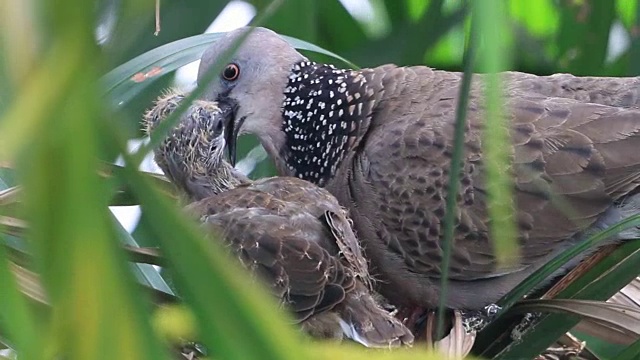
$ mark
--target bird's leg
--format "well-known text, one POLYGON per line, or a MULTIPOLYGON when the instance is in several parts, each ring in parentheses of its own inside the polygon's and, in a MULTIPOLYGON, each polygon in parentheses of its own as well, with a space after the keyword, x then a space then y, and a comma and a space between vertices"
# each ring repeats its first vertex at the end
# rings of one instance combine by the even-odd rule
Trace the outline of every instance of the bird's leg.
POLYGON ((462 315, 462 322, 466 333, 477 332, 481 330, 492 321, 497 315, 502 308, 495 304, 489 304, 480 310, 466 311, 461 311, 462 315))

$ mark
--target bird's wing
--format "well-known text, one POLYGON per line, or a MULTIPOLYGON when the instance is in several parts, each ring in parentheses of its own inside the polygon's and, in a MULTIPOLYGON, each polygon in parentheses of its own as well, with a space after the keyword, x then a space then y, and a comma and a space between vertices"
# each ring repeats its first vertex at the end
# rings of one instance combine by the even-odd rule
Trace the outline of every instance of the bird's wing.
POLYGON ((547 97, 551 97, 572 99, 581 102, 628 108, 640 106, 640 77, 585 77, 568 74, 556 74, 548 76, 539 76, 517 72, 506 72, 505 80, 522 91, 547 97))
POLYGON ((344 300, 345 294, 355 286, 355 280, 352 272, 344 267, 339 261, 320 246, 318 238, 329 236, 317 219, 307 214, 301 213, 294 218, 280 215, 271 210, 263 208, 236 208, 231 210, 210 215, 203 218, 210 231, 218 231, 233 254, 253 273, 258 275, 276 297, 293 313, 296 320, 303 321, 311 316, 331 309, 344 300))
POLYGON ((252 189, 263 191, 282 201, 294 203, 305 211, 323 221, 334 237, 340 256, 350 268, 354 270, 365 284, 370 284, 369 274, 367 261, 362 251, 362 247, 355 234, 347 210, 342 207, 331 193, 325 189, 306 181, 292 177, 277 177, 258 180, 251 185, 252 189))
MULTIPOLYGON (((517 225, 522 252, 521 266, 532 263, 554 250, 557 244, 589 226, 617 199, 637 187, 640 175, 640 147, 640 111, 579 102, 574 100, 518 93, 513 90, 506 106, 511 117, 512 154, 513 166, 505 170, 513 173, 515 185, 514 219, 517 225), (561 199, 559 207, 554 199, 561 199)), ((425 68, 401 68, 386 72, 385 92, 376 108, 365 146, 357 150, 356 159, 363 179, 351 193, 358 197, 354 203, 366 202, 376 213, 366 214, 376 226, 376 234, 389 249, 405 260, 407 268, 414 272, 439 278, 442 253, 443 222, 446 193, 453 141, 453 132, 459 82, 452 73, 434 73, 425 68), (429 76, 429 82, 420 79, 429 76)), ((456 217, 455 241, 451 262, 451 279, 467 280, 491 277, 522 268, 497 269, 489 236, 482 148, 482 105, 480 87, 476 82, 470 102, 456 217)))
POLYGON ((288 177, 276 177, 257 180, 251 184, 227 191, 192 206, 197 209, 193 215, 199 217, 206 213, 218 213, 238 208, 247 208, 260 207, 265 208, 290 218, 300 213, 308 214, 326 227, 327 233, 333 235, 317 239, 320 245, 332 255, 337 256, 343 260, 343 264, 352 269, 365 284, 370 283, 367 261, 362 252, 361 245, 353 231, 351 222, 346 211, 328 191, 304 180, 288 177))

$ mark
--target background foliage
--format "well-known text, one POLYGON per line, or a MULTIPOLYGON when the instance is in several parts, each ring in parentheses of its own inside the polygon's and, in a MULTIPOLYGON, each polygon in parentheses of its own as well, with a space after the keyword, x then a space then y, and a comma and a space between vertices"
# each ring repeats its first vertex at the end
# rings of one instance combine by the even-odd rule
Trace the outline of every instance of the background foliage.
MULTIPOLYGON (((126 148, 126 140, 140 137, 139 120, 144 109, 175 78, 168 70, 196 59, 210 38, 200 37, 181 43, 171 42, 202 33, 229 2, 212 0, 164 0, 161 7, 162 31, 154 37, 154 2, 113 0, 91 1, 3 0, 0 8, 0 191, 0 224, 4 233, 0 253, 0 342, 19 351, 22 359, 42 359, 64 354, 73 359, 166 358, 169 354, 164 335, 170 329, 187 328, 220 358, 302 358, 309 349, 299 335, 289 327, 260 290, 245 286, 245 278, 176 211, 175 199, 164 195, 171 188, 156 179, 135 171, 136 163, 126 156, 124 168, 108 166, 126 148), (143 218, 131 236, 116 222, 106 206, 141 204, 143 218), (138 253, 122 251, 118 241, 130 245, 161 246, 167 259, 140 258, 138 253), (166 303, 177 289, 186 300, 186 308, 157 308, 151 304, 166 303), (139 83, 130 80, 135 73, 148 73, 159 60, 162 71, 139 83), (173 276, 161 276, 148 261, 169 263, 173 276), (146 52, 168 43, 161 53, 146 52), (137 265, 123 266, 128 258, 137 260, 137 265)), ((579 75, 622 76, 640 75, 640 8, 637 1, 560 0, 508 1, 476 0, 474 14, 482 18, 477 37, 478 71, 507 69, 541 74, 568 72, 579 75)), ((401 65, 427 64, 444 70, 461 71, 470 22, 471 2, 458 0, 320 0, 287 0, 263 24, 273 30, 323 47, 364 68, 391 62, 401 65), (348 11, 346 3, 364 3, 366 11, 348 11)), ((637 257, 637 246, 627 245, 599 270, 624 284, 637 275, 637 257)), ((626 349, 596 340, 589 343, 595 356, 633 358, 640 352, 638 342, 626 349)), ((509 356, 539 352, 558 336, 540 331, 509 356)), ((565 297, 605 295, 596 280, 579 284, 565 297)), ((316 357, 328 358, 351 351, 363 357, 361 349, 322 346, 316 357)), ((567 318, 550 318, 545 325, 562 333, 570 328, 567 318)), ((259 162, 250 175, 258 177, 274 174, 268 160, 259 162)), ((477 352, 487 356, 508 356, 488 344, 477 352)), ((272 1, 255 0, 247 2, 262 14, 272 1)), ((258 144, 248 136, 238 149, 245 154, 258 144)), ((327 55, 313 54, 313 59, 341 63, 327 55)), ((607 291, 614 292, 622 286, 611 280, 607 291)))

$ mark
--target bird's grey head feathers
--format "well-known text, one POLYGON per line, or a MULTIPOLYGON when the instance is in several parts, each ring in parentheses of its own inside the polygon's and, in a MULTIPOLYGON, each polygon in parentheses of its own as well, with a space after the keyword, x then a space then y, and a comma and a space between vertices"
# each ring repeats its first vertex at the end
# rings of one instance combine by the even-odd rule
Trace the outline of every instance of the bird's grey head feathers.
MULTIPOLYGON (((283 94, 293 64, 306 59, 281 37, 273 31, 263 28, 255 28, 245 40, 219 75, 208 87, 203 98, 210 101, 227 101, 239 105, 229 130, 235 133, 232 138, 244 133, 256 134, 261 140, 270 139, 269 143, 262 142, 266 146, 277 146, 283 143, 282 135, 280 129, 282 122, 281 108, 283 100, 283 94)), ((202 56, 198 77, 199 83, 207 71, 225 51, 233 47, 241 35, 251 28, 242 28, 228 33, 209 47, 202 56)), ((229 138, 230 154, 235 149, 229 138)), ((270 152, 277 149, 266 149, 270 152)))
MULTIPOLYGON (((224 133, 224 124, 231 115, 232 110, 219 108, 215 102, 201 101, 195 101, 182 116, 178 124, 171 130, 155 151, 155 160, 168 178, 178 186, 190 192, 188 188, 193 186, 192 182, 199 177, 205 178, 212 175, 223 165, 225 144, 224 133)), ((151 134, 163 120, 172 113, 183 99, 184 95, 174 92, 169 92, 158 99, 154 107, 147 112, 144 117, 144 127, 147 134, 151 134)))

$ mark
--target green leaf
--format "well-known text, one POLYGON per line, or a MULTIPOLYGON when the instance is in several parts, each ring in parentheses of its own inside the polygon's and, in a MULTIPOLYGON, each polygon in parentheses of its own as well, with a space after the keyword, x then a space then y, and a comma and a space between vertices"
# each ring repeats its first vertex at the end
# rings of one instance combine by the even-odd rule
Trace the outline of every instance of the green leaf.
MULTIPOLYGON (((426 12, 416 23, 409 20, 405 2, 392 0, 386 3, 393 29, 387 36, 364 43, 346 55, 358 63, 368 66, 376 66, 386 63, 392 63, 400 65, 416 65, 424 63, 425 54, 443 38, 452 29, 459 31, 460 27, 464 22, 468 7, 463 3, 455 3, 456 7, 449 13, 444 12, 445 5, 443 0, 430 1, 426 12)), ((458 64, 459 59, 455 59, 458 64)))
MULTIPOLYGON (((136 263, 132 264, 132 268, 139 282, 156 290, 166 293, 171 296, 175 296, 175 294, 160 273, 153 265, 136 263)), ((112 215, 112 221, 116 231, 122 242, 127 245, 135 247, 139 247, 137 242, 120 224, 112 215)))
POLYGON ((631 37, 631 43, 630 48, 628 52, 629 56, 628 67, 628 71, 629 75, 633 75, 637 76, 640 75, 640 36, 632 30, 640 29, 640 6, 637 5, 637 2, 634 2, 635 6, 633 13, 634 17, 634 21, 632 26, 631 37))
POLYGON ((504 113, 504 104, 501 91, 503 88, 499 73, 508 69, 510 61, 509 57, 512 41, 509 35, 508 18, 504 3, 500 0, 489 0, 482 2, 474 2, 473 9, 473 16, 477 17, 482 46, 479 51, 478 70, 485 74, 483 78, 485 89, 485 106, 483 138, 483 162, 486 175, 485 181, 487 194, 487 205, 490 218, 490 233, 494 253, 499 266, 512 266, 519 257, 519 250, 517 240, 517 235, 514 218, 513 181, 510 169, 511 149, 504 145, 511 141, 509 131, 511 117, 504 113))
POLYGON ((513 18, 524 25, 529 32, 535 36, 549 36, 554 34, 557 30, 560 15, 553 0, 538 0, 534 2, 522 1, 511 1, 507 3, 511 14, 513 18))
POLYGON ((626 26, 630 28, 638 22, 637 14, 638 8, 638 2, 635 0, 619 0, 615 1, 616 9, 617 14, 620 19, 626 26))
MULTIPOLYGON (((629 241, 619 247, 609 256, 604 259, 593 268, 568 286, 565 290, 558 294, 556 298, 563 298, 599 300, 606 300, 627 284, 640 273, 637 265, 640 261, 640 241, 629 241)), ((574 316, 561 314, 546 315, 523 335, 521 340, 510 345, 501 351, 497 359, 526 358, 532 358, 541 352, 554 342, 557 338, 577 324, 580 320, 574 316)))
MULTIPOLYGON (((29 308, 25 299, 19 291, 14 277, 9 267, 4 246, 0 245, 0 282, 2 285, 2 296, 0 296, 0 333, 5 334, 15 345, 15 349, 21 353, 21 358, 28 359, 42 359, 43 342, 41 332, 35 321, 34 315, 29 308)), ((0 237, 4 237, 1 233, 0 237)))
POLYGON ((608 46, 609 32, 615 16, 615 1, 576 1, 566 3, 561 9, 560 25, 557 35, 559 65, 568 72, 577 75, 588 75, 593 76, 604 75, 603 67, 608 46))
POLYGON ((640 339, 633 344, 628 347, 616 356, 613 360, 634 360, 639 358, 640 356, 640 339))
POLYGON ((173 71, 182 66, 199 59, 207 47, 223 35, 222 33, 214 33, 193 36, 166 44, 145 53, 115 68, 102 77, 102 84, 106 94, 111 100, 113 105, 117 107, 122 106, 161 75, 173 71), (139 74, 139 79, 134 75, 139 74))
POLYGON ((155 335, 149 323, 149 313, 142 303, 143 297, 135 286, 128 268, 109 225, 107 205, 109 190, 98 176, 99 124, 103 122, 104 111, 99 102, 98 78, 96 66, 98 54, 93 38, 92 17, 93 3, 77 0, 69 0, 47 5, 43 12, 51 26, 52 41, 46 48, 50 57, 31 78, 35 91, 42 87, 55 94, 53 103, 34 101, 29 92, 21 93, 16 103, 30 103, 31 107, 50 106, 43 111, 32 111, 33 123, 38 125, 25 137, 19 129, 8 128, 7 138, 18 138, 30 148, 16 164, 17 171, 24 186, 24 212, 30 225, 28 238, 34 249, 34 268, 42 275, 42 282, 53 308, 52 314, 44 328, 50 330, 46 345, 41 348, 48 353, 41 358, 63 357, 73 359, 166 359, 164 346, 155 335))
MULTIPOLYGON (((296 33, 299 38, 308 41, 316 42, 318 30, 317 23, 319 2, 314 0, 299 0, 295 1, 285 1, 279 9, 280 10, 264 22, 264 26, 276 32, 285 34, 296 33)), ((259 13, 263 6, 268 3, 261 1, 254 1, 254 4, 256 5, 259 13)))

